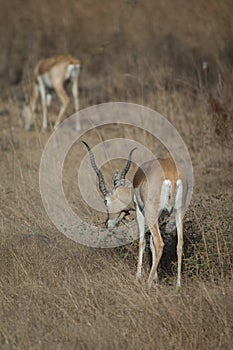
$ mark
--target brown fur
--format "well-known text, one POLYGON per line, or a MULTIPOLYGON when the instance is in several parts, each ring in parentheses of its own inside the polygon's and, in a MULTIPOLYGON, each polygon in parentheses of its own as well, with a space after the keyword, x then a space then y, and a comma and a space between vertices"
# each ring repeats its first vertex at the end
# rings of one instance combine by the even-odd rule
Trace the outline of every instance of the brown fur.
POLYGON ((174 196, 174 191, 176 186, 176 182, 179 177, 180 179, 180 174, 177 169, 176 165, 172 157, 166 158, 159 158, 156 160, 146 162, 142 164, 135 174, 133 181, 133 187, 136 188, 141 186, 142 198, 144 200, 146 200, 147 186, 147 181, 149 181, 150 177, 154 178, 156 173, 156 178, 160 180, 159 183, 162 183, 164 179, 169 179, 172 184, 172 193, 174 196))
POLYGON ((139 231, 139 253, 137 274, 137 278, 141 278, 141 270, 143 253, 145 248, 145 240, 144 236, 145 230, 145 223, 149 227, 151 234, 151 244, 152 256, 154 256, 151 269, 148 280, 149 288, 152 284, 153 280, 158 278, 157 274, 157 270, 163 251, 164 242, 160 232, 158 220, 162 210, 167 210, 175 221, 178 235, 177 251, 178 263, 177 288, 180 288, 182 251, 183 243, 183 225, 182 220, 184 211, 186 195, 186 186, 181 172, 179 172, 173 159, 170 156, 169 158, 152 160, 142 164, 135 174, 133 181, 133 186, 135 190, 135 197, 137 212, 137 219, 139 231), (163 183, 166 179, 170 182, 163 183))
POLYGON ((50 71, 54 66, 59 65, 64 65, 66 66, 70 64, 80 64, 80 61, 72 56, 70 55, 58 55, 40 60, 36 66, 34 70, 34 77, 36 82, 39 75, 42 75, 50 71))

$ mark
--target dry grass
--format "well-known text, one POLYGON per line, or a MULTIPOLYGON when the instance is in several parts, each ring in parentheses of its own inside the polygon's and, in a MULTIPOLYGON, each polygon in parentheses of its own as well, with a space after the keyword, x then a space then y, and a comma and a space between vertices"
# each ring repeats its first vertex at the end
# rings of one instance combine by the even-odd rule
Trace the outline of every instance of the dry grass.
MULTIPOLYGON (((125 247, 109 250, 92 249, 80 246, 64 237, 53 226, 46 215, 40 197, 38 186, 38 170, 41 153, 50 133, 42 134, 38 131, 26 132, 19 126, 17 118, 12 117, 11 126, 7 115, 3 120, 2 146, 1 155, 2 165, 1 170, 1 273, 0 344, 3 349, 15 348, 20 349, 142 349, 188 349, 230 349, 232 334, 232 213, 233 193, 228 189, 231 180, 228 153, 228 147, 223 159, 218 151, 208 155, 209 147, 199 150, 200 144, 193 143, 192 156, 194 160, 196 176, 196 191, 185 220, 185 239, 183 273, 183 287, 179 295, 175 294, 176 259, 176 240, 174 236, 165 236, 165 248, 160 268, 160 286, 148 292, 146 284, 150 262, 149 249, 145 258, 142 283, 136 283, 135 277, 137 254, 137 246, 136 242, 125 247), (221 168, 223 179, 219 180, 218 168, 221 168), (215 160, 210 171, 206 166, 215 160)), ((75 188, 76 174, 79 164, 86 151, 78 145, 68 157, 64 173, 64 187, 69 200, 86 219, 101 223, 103 219, 84 206, 75 188)), ((98 142, 99 132, 86 136, 86 140, 93 143, 98 142)), ((143 141, 153 149, 152 141, 148 138, 143 141)), ((213 144, 212 133, 208 131, 209 143, 213 144)))
MULTIPOLYGON (((101 8, 91 1, 70 1, 70 8, 61 0, 47 2, 42 6, 33 1, 15 1, 15 8, 21 10, 12 12, 12 1, 1 6, 8 14, 12 24, 6 36, 4 22, 7 16, 1 19, 0 30, 1 46, 6 55, 0 54, 0 73, 6 84, 1 90, 0 111, 0 232, 0 349, 206 349, 232 349, 233 312, 232 301, 232 226, 233 199, 232 180, 232 129, 232 51, 230 44, 232 26, 229 16, 232 6, 230 1, 219 2, 212 0, 205 7, 200 0, 192 4, 181 1, 175 7, 173 2, 158 1, 156 6, 150 2, 138 2, 129 21, 124 26, 130 12, 116 2, 106 3, 101 8), (194 166, 195 190, 184 224, 185 237, 183 271, 183 286, 179 294, 175 294, 176 264, 176 237, 164 235, 165 247, 159 271, 160 285, 148 292, 146 284, 151 256, 147 247, 141 284, 136 282, 137 242, 115 249, 92 249, 73 242, 58 232, 47 216, 42 204, 38 184, 38 171, 41 154, 51 132, 40 133, 40 106, 38 110, 38 124, 32 132, 23 131, 19 119, 22 91, 29 91, 32 67, 39 57, 68 51, 81 58, 84 64, 80 83, 81 107, 108 101, 130 101, 148 106, 167 116, 180 133, 189 149, 194 166), (205 75, 201 67, 202 60, 207 60, 210 67, 209 77, 205 75), (17 83, 23 76, 24 80, 17 86, 8 83, 17 83), (115 21, 113 26, 112 21, 113 12, 115 21), (75 32, 78 40, 73 40, 75 32)), ((77 142, 70 152, 64 166, 64 189, 70 204, 84 219, 101 224, 105 218, 83 204, 77 188, 77 170, 86 151, 77 142)), ((160 149, 154 138, 145 133, 123 127, 118 131, 111 127, 87 133, 84 139, 93 146, 101 140, 116 137, 134 137, 159 156, 160 149)), ((106 178, 110 176, 107 165, 103 169, 106 178)), ((56 103, 50 113, 55 114, 58 107, 56 103)), ((133 176, 133 168, 128 177, 133 176)))
POLYGON ((139 349, 143 348, 150 349, 156 348, 161 349, 230 349, 232 333, 232 284, 223 280, 218 284, 198 280, 187 282, 179 295, 175 293, 174 287, 162 282, 159 288, 148 293, 144 284, 136 284, 134 277, 134 271, 128 262, 123 259, 115 252, 92 251, 62 240, 51 249, 45 246, 39 249, 36 244, 25 247, 7 245, 4 249, 1 258, 1 267, 5 272, 2 278, 1 333, 1 343, 3 348, 36 349, 139 349))

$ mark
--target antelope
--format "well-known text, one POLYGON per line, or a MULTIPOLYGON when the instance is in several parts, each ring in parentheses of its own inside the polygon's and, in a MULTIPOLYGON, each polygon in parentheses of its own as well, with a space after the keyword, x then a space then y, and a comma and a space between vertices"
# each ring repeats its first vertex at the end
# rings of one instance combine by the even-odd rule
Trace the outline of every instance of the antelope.
MULTIPOLYGON (((69 103, 69 98, 64 88, 64 83, 70 79, 72 86, 72 93, 74 101, 75 111, 79 111, 78 81, 80 69, 80 61, 70 55, 57 55, 39 61, 34 70, 34 79, 31 98, 26 103, 23 108, 21 115, 23 119, 25 129, 29 130, 34 123, 34 114, 38 98, 40 93, 42 103, 43 119, 43 129, 46 129, 48 124, 47 108, 51 102, 51 96, 50 91, 54 89, 62 103, 55 125, 55 129, 62 120, 69 103)), ((77 123, 76 129, 80 129, 80 127, 77 123)))
POLYGON ((174 161, 171 156, 165 159, 160 158, 145 162, 139 167, 134 176, 133 181, 133 185, 128 185, 125 179, 126 175, 130 168, 132 155, 135 149, 130 151, 126 165, 119 178, 118 172, 115 172, 112 179, 112 185, 109 192, 106 188, 103 175, 96 164, 93 152, 87 143, 82 141, 85 145, 89 154, 91 164, 98 177, 100 191, 103 196, 107 211, 107 219, 105 225, 108 230, 111 230, 119 224, 125 217, 128 213, 128 210, 123 209, 118 213, 116 217, 112 217, 112 212, 116 212, 117 207, 120 207, 124 203, 129 203, 129 197, 134 200, 136 208, 136 216, 139 235, 139 248, 136 278, 141 279, 142 261, 146 243, 145 240, 145 228, 148 227, 150 231, 150 247, 152 255, 152 264, 148 280, 149 289, 154 281, 158 282, 158 275, 157 270, 163 251, 164 243, 160 232, 158 220, 163 211, 167 211, 170 215, 171 220, 170 224, 174 222, 177 230, 178 240, 177 247, 178 265, 177 282, 176 287, 178 291, 181 286, 181 268, 183 244, 183 219, 186 202, 187 192, 187 185, 184 179, 182 172, 177 169, 174 161))

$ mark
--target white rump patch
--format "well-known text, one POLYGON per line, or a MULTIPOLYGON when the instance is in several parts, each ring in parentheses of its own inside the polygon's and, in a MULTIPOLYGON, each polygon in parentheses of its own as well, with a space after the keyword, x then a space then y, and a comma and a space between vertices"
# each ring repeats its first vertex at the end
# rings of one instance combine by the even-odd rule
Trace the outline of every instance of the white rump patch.
POLYGON ((170 180, 164 180, 161 189, 160 200, 160 204, 159 211, 165 210, 165 209, 169 211, 170 212, 172 208, 171 201, 172 188, 172 184, 170 180))
POLYGON ((68 79, 71 77, 73 69, 74 69, 74 65, 73 64, 69 64, 67 68, 67 70, 65 78, 68 79))

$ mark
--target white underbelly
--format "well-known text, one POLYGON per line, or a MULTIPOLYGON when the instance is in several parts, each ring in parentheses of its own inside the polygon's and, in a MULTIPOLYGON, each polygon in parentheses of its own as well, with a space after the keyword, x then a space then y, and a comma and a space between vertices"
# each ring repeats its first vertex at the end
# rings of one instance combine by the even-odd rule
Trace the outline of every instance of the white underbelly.
POLYGON ((65 76, 66 80, 70 79, 74 79, 78 77, 80 69, 80 64, 75 65, 73 64, 69 64, 67 68, 66 74, 65 76))
POLYGON ((72 77, 72 72, 74 68, 74 65, 73 64, 69 64, 67 68, 66 74, 65 77, 66 80, 70 79, 71 75, 72 77))
POLYGON ((159 211, 168 210, 168 212, 171 212, 172 208, 172 184, 170 180, 164 180, 161 188, 160 199, 159 211))
POLYGON ((43 82, 44 85, 49 88, 53 88, 53 86, 51 78, 49 74, 50 73, 45 73, 45 74, 41 76, 41 78, 43 82))

